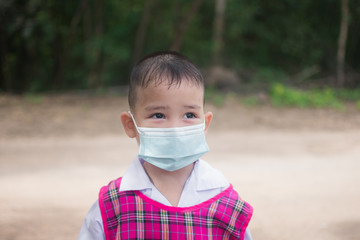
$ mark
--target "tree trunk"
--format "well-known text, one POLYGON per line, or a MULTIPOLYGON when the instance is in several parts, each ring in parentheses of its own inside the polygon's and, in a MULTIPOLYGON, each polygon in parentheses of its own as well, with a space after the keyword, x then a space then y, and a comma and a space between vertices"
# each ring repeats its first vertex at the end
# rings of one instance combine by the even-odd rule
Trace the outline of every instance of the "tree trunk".
POLYGON ((0 57, 0 90, 3 91, 7 91, 8 89, 8 85, 6 81, 5 74, 5 60, 7 53, 7 43, 6 36, 7 38, 6 29, 6 19, 4 16, 3 10, 1 8, 0 11, 0 57))
POLYGON ((83 9, 84 4, 82 3, 86 0, 83 0, 79 5, 77 10, 72 18, 69 29, 69 32, 65 41, 62 52, 59 52, 57 48, 54 55, 57 56, 58 60, 56 61, 58 65, 55 68, 57 71, 53 80, 53 87, 57 88, 58 87, 62 85, 64 75, 66 59, 71 46, 73 41, 82 15, 83 9))
POLYGON ((341 19, 340 32, 338 40, 337 64, 337 83, 339 87, 343 87, 345 82, 345 65, 346 45, 348 32, 349 18, 349 11, 348 0, 341 0, 341 19))
POLYGON ((103 47, 104 23, 103 19, 104 7, 104 1, 102 0, 95 0, 95 38, 100 44, 96 46, 95 53, 95 63, 92 67, 89 74, 88 81, 88 86, 93 87, 102 87, 103 85, 103 70, 104 56, 103 47))
POLYGON ((185 33, 192 19, 196 13, 202 2, 202 0, 194 0, 189 10, 187 15, 184 18, 178 29, 177 29, 175 37, 170 48, 171 50, 175 51, 179 51, 182 44, 185 33))
POLYGON ((224 15, 226 3, 226 0, 216 0, 215 12, 214 27, 214 33, 213 37, 214 41, 213 56, 213 62, 215 65, 220 64, 222 64, 222 59, 223 43, 223 39, 224 19, 224 15))
POLYGON ((83 12, 84 10, 83 17, 83 26, 84 38, 86 43, 91 39, 92 31, 91 11, 91 9, 89 4, 89 0, 83 0, 83 12))
POLYGON ((142 54, 144 44, 147 30, 150 21, 151 9, 155 2, 155 0, 146 0, 144 4, 144 6, 141 19, 139 26, 137 30, 136 36, 133 53, 133 64, 135 64, 140 58, 142 54))

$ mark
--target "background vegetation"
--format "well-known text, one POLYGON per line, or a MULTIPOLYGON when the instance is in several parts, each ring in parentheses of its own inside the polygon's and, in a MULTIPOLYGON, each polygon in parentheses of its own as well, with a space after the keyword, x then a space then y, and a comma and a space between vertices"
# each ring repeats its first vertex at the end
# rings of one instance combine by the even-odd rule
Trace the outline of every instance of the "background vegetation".
POLYGON ((356 89, 360 87, 360 0, 283 0, 275 1, 253 0, 121 0, 77 0, 71 1, 49 0, 8 0, 0 2, 0 91, 10 93, 28 93, 77 89, 99 89, 111 86, 126 85, 132 64, 142 56, 150 52, 170 49, 179 51, 187 55, 204 70, 206 76, 220 76, 208 82, 213 88, 239 90, 258 88, 268 89, 276 104, 280 97, 292 96, 284 102, 291 102, 293 97, 301 99, 302 104, 321 106, 327 101, 330 105, 339 106, 333 96, 352 95, 355 101, 359 100, 359 94, 351 90, 336 93, 328 88, 356 89), (306 98, 297 90, 291 91, 287 86, 303 89, 320 88, 324 90, 311 90, 306 98), (324 96, 325 100, 312 102, 319 94, 324 96))

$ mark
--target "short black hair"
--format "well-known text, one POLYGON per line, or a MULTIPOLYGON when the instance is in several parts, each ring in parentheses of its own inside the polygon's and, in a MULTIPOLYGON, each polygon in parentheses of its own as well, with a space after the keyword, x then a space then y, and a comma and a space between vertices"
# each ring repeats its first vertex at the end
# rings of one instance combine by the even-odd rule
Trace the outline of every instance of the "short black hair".
POLYGON ((162 51, 153 53, 144 57, 133 67, 130 78, 128 99, 131 112, 135 110, 135 105, 137 97, 137 93, 136 92, 138 87, 145 88, 151 83, 154 83, 156 87, 166 81, 169 86, 180 86, 183 79, 192 82, 200 87, 204 87, 204 80, 200 71, 191 60, 178 52, 170 51, 162 51))

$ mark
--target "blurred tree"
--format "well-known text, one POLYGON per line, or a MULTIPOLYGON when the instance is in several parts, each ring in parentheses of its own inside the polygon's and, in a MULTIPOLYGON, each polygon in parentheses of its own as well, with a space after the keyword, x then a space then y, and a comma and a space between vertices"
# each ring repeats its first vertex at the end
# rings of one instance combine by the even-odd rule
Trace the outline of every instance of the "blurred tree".
POLYGON ((7 54, 7 46, 6 41, 7 43, 7 38, 6 27, 7 23, 5 15, 5 7, 2 5, 0 5, 0 90, 8 91, 8 85, 5 81, 5 57, 7 54))
POLYGON ((191 5, 189 10, 188 10, 186 14, 183 18, 183 20, 176 28, 175 34, 170 49, 174 51, 179 51, 182 44, 185 33, 192 19, 196 13, 202 2, 202 0, 194 0, 191 5))
POLYGON ((97 42, 94 46, 94 62, 91 67, 88 77, 88 86, 93 89, 94 87, 98 88, 103 86, 103 71, 104 57, 103 46, 104 24, 104 0, 94 0, 94 12, 95 10, 94 19, 94 28, 95 30, 93 39, 97 42))
POLYGON ((215 12, 213 36, 214 45, 213 52, 213 63, 216 64, 222 64, 223 44, 224 21, 224 17, 226 4, 226 0, 216 0, 215 3, 215 12))
POLYGON ((345 72, 344 68, 345 64, 346 44, 348 35, 348 29, 350 16, 349 15, 349 9, 348 0, 341 0, 341 21, 339 35, 338 42, 337 63, 337 83, 339 87, 343 87, 344 86, 345 78, 345 72))
MULTIPOLYGON (((326 84, 333 84, 336 74, 338 78, 337 85, 360 87, 360 81, 356 74, 360 71, 360 0, 343 0, 344 6, 349 5, 347 10, 341 15, 339 8, 339 0, 285 0, 272 2, 261 0, 215 0, 211 1, 193 0, 176 0, 172 1, 160 0, 110 0, 106 1, 91 0, 62 1, 58 0, 13 0, 0 2, 0 91, 17 92, 94 88, 115 85, 126 84, 132 63, 142 55, 155 51, 170 49, 178 50, 187 55, 203 69, 218 62, 228 69, 235 69, 237 73, 248 72, 261 72, 268 76, 280 76, 276 72, 291 74, 302 72, 307 69, 320 69, 317 75, 326 84), (348 79, 342 80, 341 73, 345 71, 345 58, 348 79)), ((247 82, 262 81, 274 81, 277 77, 260 78, 249 77, 247 82)))
MULTIPOLYGON (((51 22, 55 24, 55 34, 54 51, 54 55, 57 60, 56 65, 56 70, 54 71, 53 82, 53 87, 58 88, 62 86, 64 81, 64 72, 66 67, 66 63, 68 60, 68 56, 76 37, 80 23, 81 18, 85 10, 88 6, 88 0, 81 0, 78 4, 77 8, 72 17, 69 28, 64 40, 62 40, 60 35, 58 31, 58 26, 61 25, 54 20, 51 22)), ((56 16, 56 12, 57 10, 55 5, 49 11, 52 16, 56 16)))
MULTIPOLYGON (((1 29, 2 33, 1 42, 1 56, 0 58, 2 79, 0 81, 2 90, 6 90, 12 92, 22 92, 31 84, 31 75, 39 73, 39 69, 35 66, 38 61, 36 48, 40 45, 41 38, 38 26, 37 17, 41 9, 40 4, 35 0, 27 2, 17 0, 12 1, 2 1, 0 5, 1 23, 1 29)), ((46 51, 49 49, 45 47, 42 51, 46 51)))
POLYGON ((144 5, 141 18, 141 20, 139 26, 137 29, 134 47, 133 54, 133 64, 135 64, 141 57, 145 41, 146 34, 148 26, 150 22, 151 9, 156 1, 154 0, 148 0, 144 2, 144 5))

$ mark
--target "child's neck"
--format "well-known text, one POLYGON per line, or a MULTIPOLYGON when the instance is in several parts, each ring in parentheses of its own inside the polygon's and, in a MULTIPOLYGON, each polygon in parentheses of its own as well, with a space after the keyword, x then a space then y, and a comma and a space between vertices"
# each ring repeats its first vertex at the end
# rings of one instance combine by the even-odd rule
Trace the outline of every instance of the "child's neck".
POLYGON ((151 164, 144 162, 143 166, 147 173, 150 179, 155 186, 161 193, 170 203, 173 206, 178 206, 179 201, 184 187, 185 183, 193 170, 194 164, 190 164, 190 165, 178 170, 172 172, 161 169, 151 164))

